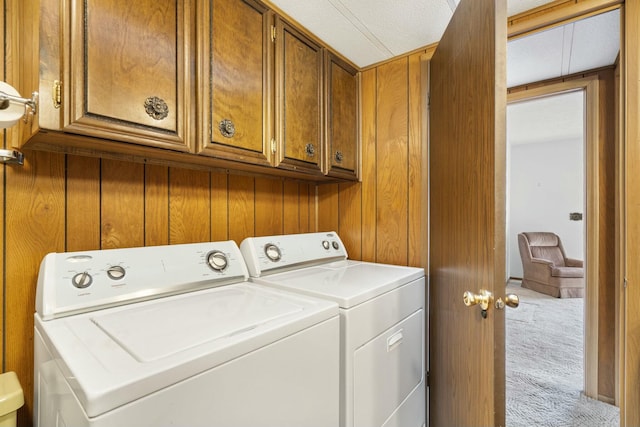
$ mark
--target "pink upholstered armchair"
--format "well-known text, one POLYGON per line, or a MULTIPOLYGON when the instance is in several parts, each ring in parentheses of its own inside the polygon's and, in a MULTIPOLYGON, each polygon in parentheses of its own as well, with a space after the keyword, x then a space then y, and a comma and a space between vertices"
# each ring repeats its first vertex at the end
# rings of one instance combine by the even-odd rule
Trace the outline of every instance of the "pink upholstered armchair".
POLYGON ((556 234, 548 232, 526 232, 518 234, 519 249, 523 266, 523 274, 522 287, 527 288, 559 298, 584 297, 584 276, 583 261, 566 257, 560 238, 556 234))

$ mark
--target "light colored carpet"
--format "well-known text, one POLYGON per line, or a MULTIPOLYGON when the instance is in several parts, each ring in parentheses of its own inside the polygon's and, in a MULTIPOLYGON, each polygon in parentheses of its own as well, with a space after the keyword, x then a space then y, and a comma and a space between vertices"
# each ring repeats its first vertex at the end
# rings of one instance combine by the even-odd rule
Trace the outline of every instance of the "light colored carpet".
POLYGON ((583 393, 583 298, 558 299, 520 287, 520 281, 510 281, 506 291, 520 296, 520 306, 516 309, 506 309, 506 411, 507 427, 541 426, 619 426, 619 408, 587 397, 583 393))

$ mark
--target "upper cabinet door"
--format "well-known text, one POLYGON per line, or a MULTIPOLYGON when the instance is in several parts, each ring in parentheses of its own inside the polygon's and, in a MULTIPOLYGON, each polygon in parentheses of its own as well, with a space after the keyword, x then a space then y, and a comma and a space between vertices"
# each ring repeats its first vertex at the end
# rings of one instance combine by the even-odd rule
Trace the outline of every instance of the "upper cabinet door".
POLYGON ((211 19, 200 17, 204 31, 200 31, 200 35, 207 34, 202 51, 203 82, 206 86, 203 92, 205 96, 200 100, 203 115, 201 132, 204 136, 201 154, 264 165, 270 165, 270 142, 272 131, 269 105, 272 91, 271 77, 273 44, 271 40, 272 13, 261 3, 251 0, 212 0, 211 19))
POLYGON ((333 54, 328 52, 325 59, 326 110, 327 164, 328 168, 327 175, 341 178, 358 179, 359 151, 358 120, 358 75, 357 70, 333 54))
POLYGON ((62 102, 64 131, 101 138, 190 152, 193 126, 190 97, 194 90, 194 71, 191 65, 194 31, 193 23, 195 12, 192 0, 87 0, 68 2, 71 20, 70 39, 61 46, 70 46, 68 58, 63 53, 62 102))
POLYGON ((322 123, 322 76, 323 54, 322 48, 317 44, 283 20, 277 17, 276 22, 276 138, 277 144, 276 163, 278 167, 300 171, 318 175, 322 173, 323 144, 322 123))

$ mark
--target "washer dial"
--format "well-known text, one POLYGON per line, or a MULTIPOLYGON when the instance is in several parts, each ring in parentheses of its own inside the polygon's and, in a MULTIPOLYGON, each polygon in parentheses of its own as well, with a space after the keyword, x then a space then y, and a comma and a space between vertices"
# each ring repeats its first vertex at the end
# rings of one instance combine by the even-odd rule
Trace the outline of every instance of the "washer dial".
POLYGON ((276 262, 280 260, 281 258, 281 252, 279 248, 274 244, 269 243, 265 246, 264 250, 265 254, 270 261, 276 262))
POLYGON ((83 272, 75 274, 72 278, 72 284, 77 288, 82 289, 86 288, 92 284, 92 276, 86 271, 83 272))
POLYGON ((208 253, 206 257, 207 263, 212 270, 220 272, 224 270, 228 265, 228 260, 226 254, 217 250, 215 250, 208 253))
POLYGON ((118 280, 123 279, 126 273, 125 269, 122 266, 118 265, 113 265, 115 266, 110 266, 107 270, 107 275, 110 279, 114 280, 118 280))

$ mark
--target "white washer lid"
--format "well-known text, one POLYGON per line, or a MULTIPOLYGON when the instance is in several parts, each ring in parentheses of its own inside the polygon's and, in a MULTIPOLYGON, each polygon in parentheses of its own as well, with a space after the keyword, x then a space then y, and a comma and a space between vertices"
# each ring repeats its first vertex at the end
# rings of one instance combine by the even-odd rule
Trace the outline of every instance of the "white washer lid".
POLYGON ((334 301, 338 303, 341 308, 350 308, 424 276, 424 270, 420 268, 346 260, 296 270, 257 278, 250 278, 253 282, 293 291, 334 301))
POLYGON ((244 283, 215 288, 42 322, 36 313, 36 325, 68 381, 90 418, 257 349, 337 315, 339 307, 334 303, 244 283))

